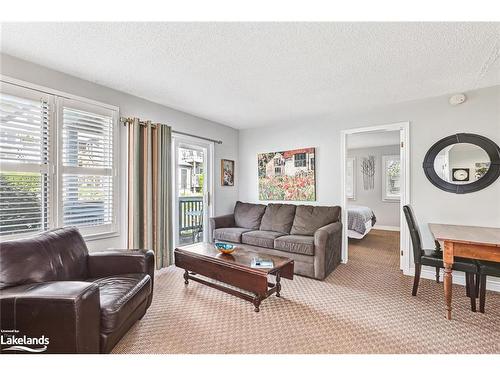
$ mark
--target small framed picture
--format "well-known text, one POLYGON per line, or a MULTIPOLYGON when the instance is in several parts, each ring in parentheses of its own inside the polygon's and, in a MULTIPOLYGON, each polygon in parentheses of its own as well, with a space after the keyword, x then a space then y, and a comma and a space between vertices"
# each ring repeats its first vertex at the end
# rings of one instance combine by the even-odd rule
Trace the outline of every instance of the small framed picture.
POLYGON ((234 172, 235 164, 234 160, 221 159, 221 185, 224 186, 234 186, 234 172))

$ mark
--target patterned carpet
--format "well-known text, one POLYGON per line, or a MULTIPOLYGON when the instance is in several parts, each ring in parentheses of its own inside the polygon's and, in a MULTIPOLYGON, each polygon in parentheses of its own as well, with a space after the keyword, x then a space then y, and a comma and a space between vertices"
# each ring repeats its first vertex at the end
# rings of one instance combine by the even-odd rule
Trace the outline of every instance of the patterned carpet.
POLYGON ((157 272, 154 301, 144 318, 135 325, 114 349, 113 353, 500 353, 500 293, 487 293, 486 314, 472 313, 463 286, 453 286, 453 321, 444 319, 443 284, 437 285, 434 281, 422 279, 417 298, 411 296, 412 277, 403 276, 399 270, 398 239, 395 232, 373 231, 364 239, 351 241, 349 263, 338 267, 324 282, 301 277, 283 281, 282 298, 273 296, 263 302, 259 313, 255 313, 250 303, 192 281, 187 288, 183 285, 182 270, 171 267, 157 272))

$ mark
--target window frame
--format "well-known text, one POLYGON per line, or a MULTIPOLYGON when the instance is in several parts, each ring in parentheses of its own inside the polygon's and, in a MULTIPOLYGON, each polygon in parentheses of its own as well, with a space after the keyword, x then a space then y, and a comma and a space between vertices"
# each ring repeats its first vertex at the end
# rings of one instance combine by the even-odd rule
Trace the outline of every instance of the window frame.
MULTIPOLYGON (((391 155, 383 155, 382 158, 382 171, 383 175, 382 180, 382 200, 385 202, 400 202, 401 198, 401 191, 398 197, 388 196, 387 193, 387 177, 388 179, 386 164, 387 166, 387 161, 394 160, 398 160, 400 164, 400 171, 401 169, 401 156, 398 154, 395 154, 391 155)), ((400 180, 401 178, 401 173, 400 175, 400 180)))
MULTIPOLYGON (((48 125, 49 137, 49 155, 47 167, 47 171, 49 182, 49 205, 48 230, 63 226, 62 178, 64 170, 72 167, 63 167, 62 150, 62 136, 63 130, 62 125, 63 119, 62 112, 64 107, 63 103, 67 100, 77 103, 80 110, 86 108, 91 112, 102 108, 100 115, 104 111, 108 114, 112 111, 113 141, 111 177, 113 182, 113 221, 103 230, 103 226, 91 226, 78 228, 85 240, 95 240, 120 236, 122 224, 120 204, 121 192, 118 175, 120 149, 119 134, 119 124, 120 112, 119 107, 87 98, 10 77, 0 74, 0 83, 11 85, 15 91, 37 94, 49 96, 50 120, 48 125)), ((2 236, 2 240, 7 240, 28 237, 44 231, 34 231, 18 234, 14 234, 2 236)))
POLYGON ((346 184, 345 182, 346 188, 346 198, 350 200, 356 200, 356 187, 357 189, 356 182, 357 184, 356 178, 357 168, 356 170, 357 165, 356 164, 357 160, 356 157, 346 157, 346 174, 345 172, 346 178, 346 184), (352 185, 351 194, 348 194, 347 189, 348 181, 349 183, 348 178, 347 172, 349 169, 349 164, 347 163, 351 163, 352 167, 352 174, 351 179, 352 185))

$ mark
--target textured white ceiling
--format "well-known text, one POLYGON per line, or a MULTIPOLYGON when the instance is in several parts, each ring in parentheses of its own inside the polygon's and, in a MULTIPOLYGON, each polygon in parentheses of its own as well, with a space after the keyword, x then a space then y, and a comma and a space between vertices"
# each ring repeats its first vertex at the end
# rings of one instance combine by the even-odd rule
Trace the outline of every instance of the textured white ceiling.
POLYGON ((3 23, 1 37, 2 52, 199 116, 237 128, 277 125, 285 125, 288 121, 371 107, 500 84, 499 40, 500 36, 500 23, 129 23, 3 23))

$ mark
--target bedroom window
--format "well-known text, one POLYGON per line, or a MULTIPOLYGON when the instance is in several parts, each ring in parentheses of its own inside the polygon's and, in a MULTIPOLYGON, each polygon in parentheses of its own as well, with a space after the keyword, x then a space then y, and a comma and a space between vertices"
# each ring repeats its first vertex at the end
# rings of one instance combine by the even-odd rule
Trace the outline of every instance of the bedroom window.
POLYGON ((382 183, 383 183, 382 189, 383 195, 382 199, 385 201, 400 201, 400 155, 384 155, 382 158, 383 179, 382 183))
POLYGON ((0 162, 1 166, 0 181, 0 234, 3 238, 16 237, 58 227, 77 226, 85 237, 104 237, 116 234, 118 230, 117 217, 117 178, 115 162, 117 150, 116 134, 118 115, 117 109, 103 106, 2 82, 0 101, 0 162))
POLYGON ((351 157, 346 159, 346 198, 348 199, 355 200, 356 196, 355 197, 356 188, 355 190, 356 185, 355 174, 355 166, 356 168, 355 161, 356 159, 353 157, 351 157))

